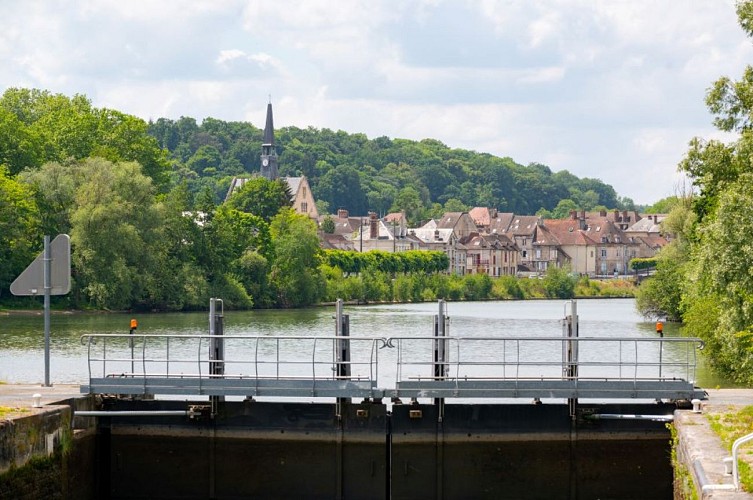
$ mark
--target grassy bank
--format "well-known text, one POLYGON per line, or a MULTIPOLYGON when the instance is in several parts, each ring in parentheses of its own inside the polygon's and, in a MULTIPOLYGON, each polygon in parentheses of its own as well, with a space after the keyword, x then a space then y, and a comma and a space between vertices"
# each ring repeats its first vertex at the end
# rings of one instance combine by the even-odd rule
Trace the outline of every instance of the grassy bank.
MULTIPOLYGON (((708 413, 707 417, 710 422, 711 427, 720 437, 724 446, 731 453, 732 446, 735 440, 753 432, 753 406, 747 406, 737 410, 732 410, 722 413, 708 413)), ((738 468, 740 481, 745 491, 753 492, 753 470, 751 466, 753 462, 753 451, 750 444, 746 444, 741 447, 741 451, 738 457, 738 468)))

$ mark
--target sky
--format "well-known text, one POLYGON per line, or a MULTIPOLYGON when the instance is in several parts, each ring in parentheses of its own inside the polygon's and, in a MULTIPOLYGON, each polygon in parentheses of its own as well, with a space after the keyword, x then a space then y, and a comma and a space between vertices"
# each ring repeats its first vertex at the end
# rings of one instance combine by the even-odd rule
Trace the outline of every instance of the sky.
POLYGON ((171 0, 0 0, 0 91, 13 87, 37 88, 67 95, 85 94, 96 107, 108 107, 146 119, 190 117, 249 122, 263 129, 267 102, 272 101, 276 128, 286 126, 326 128, 375 137, 440 140, 448 146, 508 157, 521 164, 543 163, 555 171, 566 170, 579 177, 598 178, 638 204, 650 204, 688 188, 677 168, 693 136, 728 141, 735 138, 716 131, 703 100, 707 89, 721 76, 738 79, 753 56, 753 45, 738 26, 733 0, 452 0, 344 0, 336 1, 171 0))

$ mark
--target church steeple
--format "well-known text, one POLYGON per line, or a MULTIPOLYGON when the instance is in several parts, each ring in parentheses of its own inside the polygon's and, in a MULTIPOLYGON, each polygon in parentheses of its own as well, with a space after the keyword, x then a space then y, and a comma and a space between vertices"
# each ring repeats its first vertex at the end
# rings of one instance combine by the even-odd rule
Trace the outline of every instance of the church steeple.
POLYGON ((271 101, 269 102, 267 108, 266 120, 264 132, 264 136, 262 145, 261 162, 261 175, 270 180, 275 180, 278 176, 278 167, 276 150, 274 144, 274 133, 272 107, 271 101))

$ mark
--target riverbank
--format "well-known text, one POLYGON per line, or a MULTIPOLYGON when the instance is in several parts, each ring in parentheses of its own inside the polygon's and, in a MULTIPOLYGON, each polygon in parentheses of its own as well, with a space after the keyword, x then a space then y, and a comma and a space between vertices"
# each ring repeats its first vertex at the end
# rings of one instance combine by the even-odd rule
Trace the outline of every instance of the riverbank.
MULTIPOLYGON (((429 283, 423 283, 426 288, 413 284, 398 294, 396 289, 403 285, 392 283, 392 292, 383 296, 364 291, 364 283, 356 283, 361 277, 350 277, 352 286, 341 287, 331 300, 327 300, 301 307, 329 307, 335 303, 334 298, 342 298, 347 306, 386 304, 404 304, 428 302, 444 299, 450 302, 567 299, 634 298, 637 286, 632 279, 613 279, 597 280, 586 277, 570 277, 574 283, 572 293, 554 286, 542 276, 527 278, 501 277, 493 279, 483 275, 468 275, 480 282, 472 286, 464 286, 455 288, 442 286, 436 287, 429 283), (420 287, 420 293, 416 291, 420 287)), ((196 308, 188 311, 156 310, 147 311, 133 310, 115 311, 111 310, 52 308, 51 315, 98 314, 134 314, 168 312, 197 312, 196 308)), ((42 303, 37 303, 31 308, 21 308, 17 306, 18 300, 14 299, 12 306, 5 308, 0 301, 0 316, 23 315, 43 315, 42 303)), ((287 308, 236 308, 228 307, 227 310, 274 310, 287 308)))

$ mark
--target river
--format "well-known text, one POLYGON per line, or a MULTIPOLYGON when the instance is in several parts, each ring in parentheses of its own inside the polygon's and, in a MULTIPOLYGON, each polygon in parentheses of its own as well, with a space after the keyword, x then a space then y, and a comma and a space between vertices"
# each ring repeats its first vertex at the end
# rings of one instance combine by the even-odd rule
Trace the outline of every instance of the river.
MULTIPOLYGON (((128 333, 131 317, 139 321, 139 334, 208 334, 208 316, 206 312, 191 313, 137 314, 133 315, 97 313, 53 314, 51 322, 51 345, 50 380, 52 384, 82 384, 88 381, 87 349, 80 341, 81 335, 96 333, 128 333)), ((568 312, 566 300, 531 300, 525 301, 454 302, 446 304, 452 336, 556 336, 562 333, 561 321, 568 312)), ((42 383, 44 379, 43 319, 41 315, 12 315, 3 317, 0 335, 0 381, 8 383, 42 383)), ((227 311, 224 319, 226 335, 334 335, 334 307, 317 307, 295 310, 227 311)), ((344 312, 350 316, 351 336, 383 337, 432 335, 433 317, 438 311, 437 303, 346 306, 344 312)), ((655 323, 644 319, 636 312, 634 299, 590 299, 577 301, 581 337, 656 337, 655 323)), ((714 375, 709 369, 706 360, 700 355, 695 383, 702 387, 732 387, 730 383, 714 375)), ((667 323, 664 327, 665 336, 681 336, 679 325, 667 323)))

